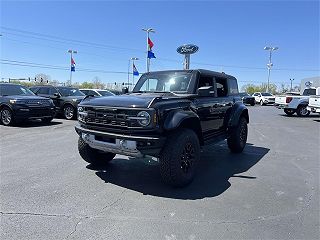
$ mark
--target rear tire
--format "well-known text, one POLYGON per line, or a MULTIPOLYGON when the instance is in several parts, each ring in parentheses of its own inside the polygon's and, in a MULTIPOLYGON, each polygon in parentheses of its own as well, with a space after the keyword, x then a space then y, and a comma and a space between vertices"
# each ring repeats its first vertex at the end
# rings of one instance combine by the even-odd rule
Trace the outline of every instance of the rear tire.
POLYGON ((284 111, 288 116, 292 116, 295 112, 295 110, 293 109, 284 109, 284 111))
POLYGON ((246 119, 244 117, 240 117, 238 125, 234 128, 233 128, 229 138, 227 139, 227 143, 229 148, 231 152, 236 153, 241 153, 243 150, 246 144, 247 140, 247 136, 248 132, 247 123, 246 119))
POLYGON ((300 117, 305 117, 309 115, 310 113, 311 112, 307 110, 307 106, 305 105, 300 105, 299 107, 298 105, 297 111, 297 115, 300 117))
POLYGON ((254 106, 255 104, 255 102, 253 102, 249 105, 254 106))
POLYGON ((1 123, 5 126, 12 126, 14 124, 14 120, 12 111, 7 107, 3 107, 0 112, 0 119, 1 123))
POLYGON ((101 165, 109 162, 114 158, 116 154, 108 152, 103 152, 96 149, 91 148, 81 137, 79 137, 78 142, 78 150, 81 157, 87 162, 94 165, 101 165))
POLYGON ((182 187, 187 185, 191 183, 194 177, 197 165, 199 161, 200 157, 200 146, 198 137, 195 132, 189 129, 180 129, 170 134, 167 139, 168 139, 160 155, 160 172, 163 182, 170 185, 174 187, 182 187))

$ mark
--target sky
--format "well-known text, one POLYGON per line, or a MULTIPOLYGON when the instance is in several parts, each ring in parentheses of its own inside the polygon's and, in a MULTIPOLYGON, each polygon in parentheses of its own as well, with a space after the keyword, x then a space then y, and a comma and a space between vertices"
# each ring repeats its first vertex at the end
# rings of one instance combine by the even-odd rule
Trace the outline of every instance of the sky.
POLYGON ((72 82, 92 81, 93 77, 99 77, 104 83, 127 82, 128 62, 131 57, 139 58, 135 65, 141 74, 146 70, 146 33, 140 29, 152 27, 157 31, 149 36, 154 44, 153 51, 157 59, 151 59, 151 70, 182 69, 183 56, 175 52, 178 46, 188 43, 199 45, 199 51, 191 56, 191 69, 200 68, 226 72, 236 77, 240 86, 249 83, 259 84, 267 82, 268 52, 262 49, 266 46, 280 47, 272 56, 273 68, 271 72, 270 82, 278 85, 282 83, 290 85, 290 78, 295 78, 294 83, 299 84, 301 79, 320 75, 319 44, 319 1, 22 1, 0 1, 1 15, 1 32, 0 41, 1 47, 0 78, 22 78, 33 77, 39 73, 49 74, 51 79, 63 82, 70 78, 70 56, 67 51, 71 49, 79 51, 74 57, 77 71, 73 73, 72 82))

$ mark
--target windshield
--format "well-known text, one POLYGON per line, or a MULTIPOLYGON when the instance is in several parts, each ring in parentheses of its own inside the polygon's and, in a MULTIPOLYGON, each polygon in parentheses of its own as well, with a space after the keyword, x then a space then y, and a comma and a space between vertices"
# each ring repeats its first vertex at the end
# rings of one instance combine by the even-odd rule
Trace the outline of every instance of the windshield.
POLYGON ((97 90, 98 93, 102 96, 113 96, 114 94, 106 90, 97 90))
POLYGON ((272 94, 268 93, 261 93, 262 96, 274 96, 272 94))
POLYGON ((79 89, 73 88, 62 87, 58 87, 58 89, 62 96, 84 96, 86 95, 82 93, 79 89))
POLYGON ((1 90, 0 92, 2 96, 20 95, 35 95, 34 93, 25 87, 24 86, 16 85, 2 85, 0 86, 1 90))
POLYGON ((242 97, 247 96, 251 96, 247 93, 240 93, 238 94, 242 97))
POLYGON ((166 92, 183 93, 187 93, 188 91, 192 76, 192 72, 168 72, 166 73, 152 73, 144 75, 140 78, 135 87, 132 92, 166 92))

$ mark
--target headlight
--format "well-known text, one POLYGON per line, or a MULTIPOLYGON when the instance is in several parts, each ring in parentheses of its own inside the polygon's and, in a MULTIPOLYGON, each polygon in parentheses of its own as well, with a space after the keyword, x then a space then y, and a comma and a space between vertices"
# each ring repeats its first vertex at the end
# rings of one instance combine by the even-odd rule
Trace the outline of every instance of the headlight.
POLYGON ((18 101, 15 99, 11 99, 8 101, 12 104, 14 104, 18 101))
POLYGON ((151 118, 149 113, 145 111, 142 111, 137 114, 137 118, 136 118, 138 123, 142 126, 145 127, 149 125, 150 123, 151 118))
POLYGON ((77 102, 78 99, 72 99, 73 102, 77 102))
POLYGON ((80 106, 79 108, 78 106, 78 120, 82 122, 85 122, 86 120, 86 116, 87 118, 88 114, 85 110, 85 108, 80 106))

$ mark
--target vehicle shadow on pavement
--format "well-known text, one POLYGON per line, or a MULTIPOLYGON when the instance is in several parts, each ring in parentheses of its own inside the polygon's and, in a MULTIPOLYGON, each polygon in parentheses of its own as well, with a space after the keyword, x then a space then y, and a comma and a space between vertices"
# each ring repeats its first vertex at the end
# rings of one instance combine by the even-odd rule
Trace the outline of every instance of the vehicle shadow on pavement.
POLYGON ((269 151, 269 149, 248 144, 242 154, 233 154, 229 152, 225 142, 219 145, 207 146, 201 154, 201 160, 198 166, 197 173, 193 182, 189 185, 183 188, 173 188, 164 184, 161 180, 158 163, 152 160, 132 158, 126 159, 116 158, 106 166, 95 167, 90 164, 86 168, 96 171, 96 175, 107 183, 110 183, 148 195, 178 199, 200 199, 208 197, 214 197, 219 195, 226 191, 231 185, 228 178, 237 177, 246 179, 253 182, 256 176, 237 175, 247 171, 261 160, 269 151))
POLYGON ((33 121, 27 121, 15 124, 14 127, 25 128, 43 127, 48 126, 52 126, 62 124, 62 122, 58 121, 56 121, 54 120, 49 123, 45 123, 40 120, 39 121, 35 120, 33 121))
POLYGON ((301 119, 306 118, 319 118, 320 116, 319 114, 319 116, 311 114, 310 115, 301 117, 297 115, 294 115, 290 116, 285 114, 278 114, 281 116, 289 118, 303 118, 301 119))

